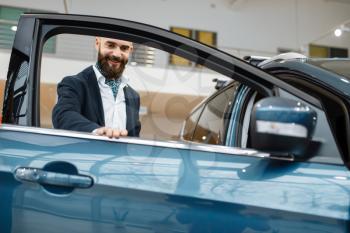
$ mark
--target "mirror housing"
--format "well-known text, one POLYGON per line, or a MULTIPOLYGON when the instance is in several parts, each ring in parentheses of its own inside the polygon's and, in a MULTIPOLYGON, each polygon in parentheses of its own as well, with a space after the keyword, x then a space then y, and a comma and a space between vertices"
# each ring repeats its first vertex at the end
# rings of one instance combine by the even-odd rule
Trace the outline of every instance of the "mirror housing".
POLYGON ((268 152, 274 155, 300 157, 298 158, 307 157, 306 152, 312 139, 317 120, 317 116, 316 112, 306 105, 298 101, 279 97, 268 97, 257 102, 254 106, 251 121, 252 126, 250 131, 252 148, 262 151, 268 152))

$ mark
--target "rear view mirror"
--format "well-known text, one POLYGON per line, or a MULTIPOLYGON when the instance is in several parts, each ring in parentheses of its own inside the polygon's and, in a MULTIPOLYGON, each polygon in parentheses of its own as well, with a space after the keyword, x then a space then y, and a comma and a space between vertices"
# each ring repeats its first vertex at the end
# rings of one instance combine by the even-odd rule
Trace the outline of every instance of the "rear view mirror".
POLYGON ((305 153, 311 141, 317 121, 317 116, 316 112, 304 104, 295 100, 288 99, 277 97, 268 97, 257 102, 254 107, 252 117, 251 138, 252 148, 259 150, 269 152, 276 155, 291 155, 297 157, 307 157, 305 153))

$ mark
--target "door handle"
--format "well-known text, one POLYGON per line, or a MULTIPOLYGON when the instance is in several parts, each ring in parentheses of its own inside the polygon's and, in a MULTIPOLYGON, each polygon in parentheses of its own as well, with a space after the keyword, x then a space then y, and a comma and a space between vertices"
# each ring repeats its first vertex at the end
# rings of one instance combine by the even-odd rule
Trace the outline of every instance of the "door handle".
POLYGON ((26 167, 20 167, 15 170, 14 176, 17 180, 21 181, 25 181, 37 183, 47 185, 61 186, 65 187, 78 188, 88 188, 92 186, 93 182, 92 178, 88 176, 84 175, 68 174, 53 172, 42 170, 42 169, 26 167))

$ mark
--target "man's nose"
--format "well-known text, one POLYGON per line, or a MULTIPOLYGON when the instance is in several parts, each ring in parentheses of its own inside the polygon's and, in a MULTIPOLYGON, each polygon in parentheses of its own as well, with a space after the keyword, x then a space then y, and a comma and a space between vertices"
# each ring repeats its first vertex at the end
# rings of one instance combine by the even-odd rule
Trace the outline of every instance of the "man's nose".
POLYGON ((113 56, 117 57, 121 57, 121 51, 119 47, 115 47, 117 48, 114 48, 112 52, 113 56))

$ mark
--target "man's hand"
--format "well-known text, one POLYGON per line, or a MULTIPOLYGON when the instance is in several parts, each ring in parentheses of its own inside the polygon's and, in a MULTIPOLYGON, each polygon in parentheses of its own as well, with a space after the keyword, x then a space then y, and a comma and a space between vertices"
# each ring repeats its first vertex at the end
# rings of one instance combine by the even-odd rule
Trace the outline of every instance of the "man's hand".
POLYGON ((95 134, 101 136, 106 136, 110 138, 119 138, 121 136, 126 136, 128 135, 128 131, 126 130, 119 130, 107 127, 102 127, 95 130, 94 131, 95 134))

